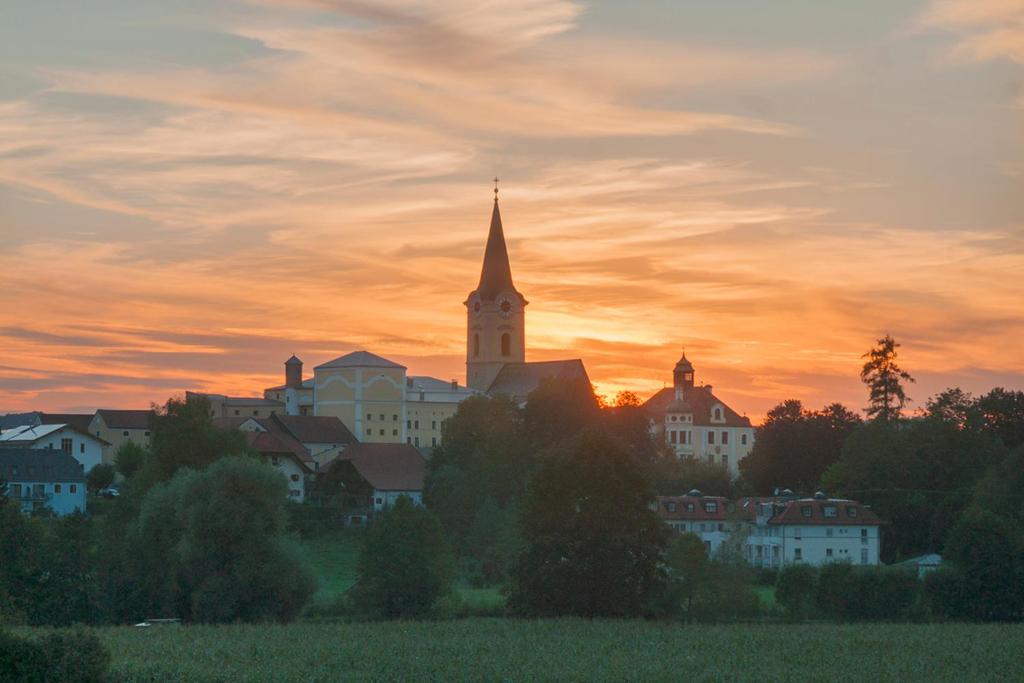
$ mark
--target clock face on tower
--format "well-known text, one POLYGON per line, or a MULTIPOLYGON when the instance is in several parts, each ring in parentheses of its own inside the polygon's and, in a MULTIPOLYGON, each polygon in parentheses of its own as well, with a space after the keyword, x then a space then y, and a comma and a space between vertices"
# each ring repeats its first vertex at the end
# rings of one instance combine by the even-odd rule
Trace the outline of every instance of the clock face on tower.
POLYGON ((499 305, 499 312, 502 317, 507 318, 511 315, 512 311, 512 302, 507 298, 502 298, 499 305))
POLYGON ((481 309, 481 305, 479 300, 478 300, 473 303, 473 311, 476 316, 479 316, 480 314, 481 309))

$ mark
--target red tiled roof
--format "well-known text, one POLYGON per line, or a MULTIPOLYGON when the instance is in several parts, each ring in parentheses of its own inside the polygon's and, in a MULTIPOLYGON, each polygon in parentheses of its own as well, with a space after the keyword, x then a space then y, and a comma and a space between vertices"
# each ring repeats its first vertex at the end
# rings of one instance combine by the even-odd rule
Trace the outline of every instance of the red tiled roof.
POLYGON ((700 497, 684 495, 682 496, 658 496, 658 515, 665 520, 697 520, 726 521, 728 501, 725 497, 704 496, 700 497), (713 504, 715 510, 708 511, 709 503, 713 504))
MULTIPOLYGON (((711 387, 703 386, 698 386, 684 392, 684 402, 693 414, 693 424, 700 426, 752 427, 749 418, 739 415, 723 401, 712 393, 711 387), (711 418, 713 408, 717 405, 722 406, 724 422, 712 422, 711 418)), ((671 387, 665 387, 657 392, 643 404, 643 408, 650 414, 660 420, 664 415, 669 406, 675 402, 675 389, 671 387)))
POLYGON ((242 430, 249 446, 254 450, 264 455, 284 455, 291 456, 298 462, 311 471, 316 469, 316 462, 305 447, 270 418, 242 417, 219 417, 212 420, 214 426, 224 429, 236 429, 251 420, 267 431, 242 430))
POLYGON ((373 443, 354 443, 343 450, 334 463, 349 462, 356 470, 374 489, 382 491, 422 491, 424 482, 426 460, 414 446, 407 444, 373 443))
POLYGON ((349 444, 356 442, 356 438, 348 428, 337 417, 319 416, 285 415, 274 415, 270 419, 297 440, 303 443, 316 443, 349 444))
POLYGON ((150 429, 150 421, 154 414, 152 410, 117 410, 101 409, 96 412, 103 420, 104 424, 109 428, 114 429, 139 429, 143 430, 150 429))
POLYGON ((769 524, 809 526, 810 525, 880 525, 882 522, 875 513, 857 501, 842 499, 828 499, 806 498, 786 501, 782 503, 783 509, 768 520, 769 524), (826 517, 824 510, 828 507, 835 508, 835 517, 826 517))

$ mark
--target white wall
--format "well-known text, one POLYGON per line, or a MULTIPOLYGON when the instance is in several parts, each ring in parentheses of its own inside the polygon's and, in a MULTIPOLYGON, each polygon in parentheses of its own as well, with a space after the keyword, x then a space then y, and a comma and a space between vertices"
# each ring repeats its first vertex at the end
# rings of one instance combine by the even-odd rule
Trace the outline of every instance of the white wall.
POLYGON ((52 449, 60 450, 62 439, 71 439, 72 443, 71 455, 82 465, 86 473, 96 465, 101 463, 103 454, 102 443, 90 435, 86 435, 66 427, 42 438, 32 444, 32 448, 52 449))
POLYGON ((880 534, 878 526, 814 525, 803 526, 791 525, 750 525, 750 534, 747 540, 747 559, 756 566, 778 567, 801 563, 818 566, 831 562, 849 562, 855 565, 879 565, 880 534), (760 556, 756 549, 761 546, 760 556))
POLYGON ((49 482, 8 482, 8 495, 11 502, 21 505, 22 512, 31 512, 35 504, 44 505, 50 508, 59 516, 63 516, 71 514, 78 510, 84 512, 86 508, 86 487, 85 483, 49 482), (42 499, 35 502, 39 498, 34 491, 37 486, 42 486, 42 499), (15 493, 15 485, 20 485, 20 496, 15 493))
POLYGON ((418 505, 422 504, 422 491, 386 491, 374 490, 373 507, 375 511, 381 511, 394 505, 400 496, 406 496, 411 499, 413 503, 418 505))

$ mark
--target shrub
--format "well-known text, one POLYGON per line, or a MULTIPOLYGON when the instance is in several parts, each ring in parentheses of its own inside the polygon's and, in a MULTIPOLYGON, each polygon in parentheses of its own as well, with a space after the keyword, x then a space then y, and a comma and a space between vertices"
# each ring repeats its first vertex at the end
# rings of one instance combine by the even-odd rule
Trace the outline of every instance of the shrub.
POLYGON ((39 644, 46 657, 46 681, 65 683, 100 683, 105 680, 110 661, 110 654, 96 636, 83 630, 74 630, 63 632, 54 632, 43 638, 39 644))
POLYGON ((386 618, 423 617, 431 614, 438 599, 450 593, 454 570, 451 555, 439 521, 432 513, 403 496, 368 529, 358 567, 359 579, 352 596, 355 607, 368 616, 377 616, 386 618))
POLYGON ((930 615, 942 619, 964 619, 970 617, 970 599, 965 593, 962 573, 954 567, 947 566, 927 574, 924 580, 924 593, 930 615))
POLYGON ((87 482, 87 486, 90 491, 95 491, 109 487, 113 483, 116 471, 113 465, 102 463, 94 466, 88 473, 86 477, 87 482))
MULTIPOLYGON (((1024 614, 1024 552, 1018 531, 1009 521, 991 512, 972 507, 965 512, 949 534, 944 555, 959 571, 961 595, 949 605, 949 610, 965 618, 987 621, 1001 621, 1020 620, 1024 614)), ((952 599, 955 594, 947 592, 946 596, 952 599)))
POLYGON ((46 679, 46 657, 42 648, 34 643, 0 631, 0 681, 7 683, 44 683, 46 679))
POLYGON ((807 618, 815 612, 815 598, 818 588, 818 571, 814 567, 803 564, 798 564, 785 567, 778 574, 776 585, 775 599, 785 610, 788 617, 795 619, 802 619, 807 618))
POLYGON ((845 562, 825 565, 820 572, 816 597, 817 608, 825 615, 836 620, 884 620, 907 619, 914 615, 914 609, 920 595, 921 585, 915 575, 900 569, 881 567, 855 567, 845 562))

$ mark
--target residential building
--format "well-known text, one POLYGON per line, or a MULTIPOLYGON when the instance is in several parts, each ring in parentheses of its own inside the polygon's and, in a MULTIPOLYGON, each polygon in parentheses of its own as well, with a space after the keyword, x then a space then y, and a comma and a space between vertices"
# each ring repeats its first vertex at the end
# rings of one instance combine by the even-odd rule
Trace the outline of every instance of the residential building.
POLYGON ((709 556, 717 555, 721 547, 730 537, 736 525, 734 521, 729 519, 728 511, 731 504, 725 497, 703 496, 699 490, 692 490, 683 496, 658 496, 656 504, 659 516, 677 533, 692 533, 700 537, 709 556))
POLYGON ((264 398, 280 402, 284 404, 286 415, 313 415, 314 378, 303 380, 303 363, 294 353, 285 363, 285 384, 264 390, 264 398))
POLYGON ((201 397, 206 399, 210 406, 210 417, 215 418, 254 417, 258 418, 267 417, 277 414, 285 414, 285 404, 279 401, 257 397, 234 397, 221 394, 186 391, 186 402, 201 397))
POLYGON ((746 541, 747 559, 753 566, 775 568, 802 563, 818 566, 831 562, 847 562, 858 565, 878 565, 879 561, 881 520, 867 507, 857 501, 830 498, 820 492, 810 498, 784 497, 742 499, 736 510, 746 521, 746 541))
POLYGON ((305 446, 293 437, 276 422, 274 417, 263 418, 251 417, 217 417, 212 419, 215 426, 227 429, 236 428, 244 433, 248 446, 260 455, 265 462, 278 469, 288 482, 288 497, 297 502, 305 500, 307 485, 307 478, 317 470, 316 463, 305 446))
POLYGON ((50 449, 2 448, 0 452, 0 480, 7 481, 6 496, 10 502, 19 506, 23 512, 30 513, 41 508, 49 508, 60 517, 79 511, 86 512, 86 481, 84 469, 78 461, 62 450, 50 449))
POLYGON ((665 440, 666 444, 681 458, 693 458, 725 468, 734 478, 739 476, 739 462, 749 454, 753 446, 755 433, 749 419, 738 414, 714 393, 711 385, 696 386, 694 368, 684 352, 673 371, 673 387, 662 389, 642 405, 650 418, 652 432, 665 440))
POLYGON ((103 450, 103 463, 112 463, 117 451, 124 443, 131 442, 143 448, 149 449, 150 444, 153 414, 153 410, 121 410, 99 409, 95 414, 90 422, 88 432, 107 442, 103 450))
POLYGON ((347 447, 359 441, 337 417, 304 415, 286 415, 276 414, 266 420, 272 423, 304 446, 314 461, 317 469, 325 467, 347 447))
POLYGON ((74 458, 87 472, 103 461, 103 451, 109 444, 100 438, 69 424, 42 424, 38 426, 25 425, 0 431, 0 448, 39 449, 48 449, 59 450, 74 458))
POLYGON ((331 465, 332 470, 340 470, 340 478, 347 492, 363 500, 364 507, 379 512, 393 506, 400 496, 406 496, 417 504, 421 504, 426 468, 426 461, 418 449, 408 444, 390 444, 360 443, 348 447, 331 465))

